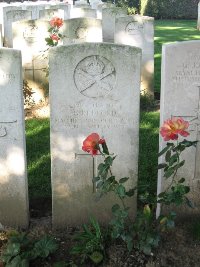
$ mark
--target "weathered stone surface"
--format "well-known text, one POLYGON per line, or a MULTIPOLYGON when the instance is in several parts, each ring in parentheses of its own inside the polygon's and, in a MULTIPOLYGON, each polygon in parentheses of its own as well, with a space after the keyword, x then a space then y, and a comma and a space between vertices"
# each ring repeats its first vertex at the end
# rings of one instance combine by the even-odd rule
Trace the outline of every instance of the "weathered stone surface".
MULTIPOLYGON (((52 176, 53 210, 53 227, 64 227, 67 225, 78 225, 88 221, 89 216, 92 215, 102 222, 108 222, 111 216, 111 207, 117 201, 114 197, 110 195, 96 202, 92 183, 93 171, 96 173, 97 164, 102 161, 101 156, 96 156, 93 169, 93 161, 91 156, 81 150, 83 141, 90 133, 95 132, 104 137, 107 141, 110 151, 116 153, 117 157, 112 170, 117 179, 126 176, 131 177, 126 187, 131 188, 137 184, 138 162, 139 120, 140 74, 140 69, 141 49, 132 47, 112 44, 100 43, 86 43, 58 47, 50 50, 50 77, 51 130, 52 176)), ((136 195, 130 200, 131 212, 133 216, 136 211, 136 195)))
POLYGON ((114 42, 115 22, 116 18, 118 17, 127 15, 127 9, 125 8, 114 7, 111 7, 107 8, 102 8, 102 23, 103 37, 103 41, 106 42, 114 42))
MULTIPOLYGON (((191 123, 189 128, 190 136, 186 139, 194 141, 200 139, 199 133, 200 117, 200 45, 200 41, 187 41, 185 42, 180 42, 169 44, 163 46, 162 57, 161 91, 161 104, 160 125, 162 125, 165 120, 172 117, 181 117, 191 123)), ((177 179, 184 177, 187 183, 191 188, 191 192, 189 196, 195 203, 197 208, 193 209, 185 207, 181 210, 180 206, 176 211, 184 215, 188 215, 194 213, 199 214, 200 194, 199 196, 200 188, 200 143, 198 143, 196 148, 194 147, 186 149, 182 157, 186 161, 184 166, 178 170, 177 179)), ((169 184, 168 180, 163 178, 163 172, 159 170, 158 177, 158 193, 159 193, 166 189, 169 184)), ((160 152, 166 145, 166 141, 165 143, 160 136, 159 145, 160 152)), ((164 158, 160 158, 160 162, 164 161, 164 158)), ((159 207, 156 213, 159 214, 159 207)))
POLYGON ((58 4, 51 6, 48 8, 53 8, 54 10, 54 8, 63 10, 64 12, 64 18, 65 20, 70 18, 70 15, 71 5, 62 3, 58 3, 58 4))
POLYGON ((26 160, 25 137, 23 103, 21 55, 20 51, 5 48, 1 48, 0 51, 0 148, 0 204, 0 223, 6 226, 11 226, 28 227, 28 197, 26 160))
POLYGON ((97 16, 96 10, 95 9, 87 8, 76 7, 72 9, 71 10, 70 18, 76 18, 85 17, 89 17, 96 18, 97 16))
POLYGON ((73 18, 75 19, 66 20, 64 21, 63 30, 63 35, 65 36, 63 40, 63 45, 68 44, 84 42, 102 42, 102 24, 101 20, 96 19, 92 18, 73 18))
POLYGON ((24 74, 24 78, 28 83, 29 85, 35 92, 33 96, 36 104, 41 102, 45 100, 45 96, 48 89, 48 80, 46 75, 48 68, 48 56, 47 51, 48 47, 46 44, 45 38, 49 36, 48 30, 50 26, 48 21, 32 20, 25 21, 17 22, 13 23, 13 48, 18 49, 22 51, 22 61, 24 74))
POLYGON ((197 29, 200 30, 200 1, 198 4, 198 16, 197 25, 197 29))
POLYGON ((7 20, 6 13, 10 11, 15 11, 23 9, 21 8, 23 7, 15 6, 10 6, 8 5, 4 6, 4 4, 1 8, 2 19, 3 29, 3 37, 4 35, 4 28, 7 23, 7 20))
POLYGON ((43 5, 26 5, 22 8, 28 11, 31 11, 32 15, 32 20, 40 19, 39 18, 39 11, 44 9, 46 7, 43 5))
POLYGON ((142 59, 141 82, 141 92, 145 92, 154 95, 154 18, 145 16, 133 15, 135 16, 127 16, 116 18, 115 29, 115 43, 134 46, 142 48, 142 59))
POLYGON ((64 10, 60 9, 43 9, 45 10, 40 10, 39 13, 39 18, 45 20, 49 20, 49 21, 54 17, 58 17, 64 19, 64 10))
POLYGON ((6 12, 6 21, 7 21, 5 25, 4 26, 4 46, 12 48, 13 44, 12 26, 12 23, 17 21, 24 20, 31 20, 32 16, 32 13, 30 11, 22 10, 12 10, 14 11, 10 11, 6 12))
POLYGON ((0 24, 0 46, 2 47, 3 46, 3 42, 2 31, 2 24, 0 24))

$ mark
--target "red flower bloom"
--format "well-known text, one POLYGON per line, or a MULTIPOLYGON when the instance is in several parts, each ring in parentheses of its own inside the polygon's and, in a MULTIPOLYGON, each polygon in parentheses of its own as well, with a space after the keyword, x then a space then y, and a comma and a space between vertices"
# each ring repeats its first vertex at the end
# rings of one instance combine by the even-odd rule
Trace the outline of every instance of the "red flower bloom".
POLYGON ((58 35, 54 34, 50 35, 50 38, 55 41, 59 41, 60 39, 58 35))
POLYGON ((181 118, 177 118, 173 117, 171 120, 169 119, 165 121, 164 122, 163 126, 161 127, 160 132, 161 135, 164 139, 164 141, 175 140, 179 139, 178 138, 178 134, 180 134, 182 136, 187 137, 189 134, 189 132, 185 131, 189 126, 189 122, 186 121, 181 118))
POLYGON ((99 135, 97 133, 93 133, 89 135, 83 142, 82 150, 91 154, 92 155, 97 155, 99 150, 99 144, 101 144, 105 143, 105 140, 104 139, 100 139, 99 135))
POLYGON ((55 18, 52 18, 50 22, 49 22, 52 27, 55 27, 60 28, 63 24, 63 19, 58 17, 53 17, 55 18))

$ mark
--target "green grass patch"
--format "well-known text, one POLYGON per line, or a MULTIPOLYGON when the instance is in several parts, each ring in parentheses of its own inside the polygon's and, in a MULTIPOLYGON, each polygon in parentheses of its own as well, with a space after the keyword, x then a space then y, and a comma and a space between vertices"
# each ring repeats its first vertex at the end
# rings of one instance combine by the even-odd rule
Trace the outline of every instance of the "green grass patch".
POLYGON ((29 197, 32 198, 51 197, 51 172, 50 149, 50 126, 49 119, 31 119, 26 121, 26 137, 27 155, 28 175, 29 197))
POLYGON ((154 54, 155 66, 155 91, 160 92, 161 69, 161 61, 162 45, 166 43, 169 43, 178 41, 199 40, 200 38, 200 31, 196 30, 197 25, 197 21, 195 20, 156 20, 155 23, 155 36, 154 40, 155 48, 154 54))

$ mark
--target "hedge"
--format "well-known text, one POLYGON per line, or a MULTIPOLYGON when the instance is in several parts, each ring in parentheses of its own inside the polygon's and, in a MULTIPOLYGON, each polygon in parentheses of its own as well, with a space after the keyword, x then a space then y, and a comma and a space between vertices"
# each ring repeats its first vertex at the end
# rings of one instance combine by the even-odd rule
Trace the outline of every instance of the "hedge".
POLYGON ((141 15, 153 16, 154 17, 160 19, 197 19, 198 11, 198 6, 199 0, 140 0, 140 11, 141 15))

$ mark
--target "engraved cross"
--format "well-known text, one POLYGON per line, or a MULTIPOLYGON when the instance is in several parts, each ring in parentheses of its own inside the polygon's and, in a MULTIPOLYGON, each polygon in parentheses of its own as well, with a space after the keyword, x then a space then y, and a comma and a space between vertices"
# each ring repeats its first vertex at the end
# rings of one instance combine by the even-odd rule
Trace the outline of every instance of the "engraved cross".
POLYGON ((5 126, 1 126, 1 124, 10 124, 18 122, 16 121, 18 120, 15 120, 11 121, 0 121, 0 138, 7 136, 7 130, 5 126))
POLYGON ((196 115, 183 115, 177 116, 179 115, 172 116, 175 117, 183 117, 190 118, 186 120, 188 120, 191 126, 190 131, 193 132, 195 131, 196 133, 196 140, 199 141, 199 142, 197 142, 195 157, 195 168, 194 179, 198 179, 200 180, 200 86, 196 86, 198 87, 198 104, 196 109, 195 110, 196 115))
MULTIPOLYGON (((96 177, 97 175, 97 160, 96 156, 102 156, 100 155, 95 155, 95 157, 93 157, 89 154, 77 153, 75 153, 75 158, 76 160, 77 156, 88 156, 92 158, 92 165, 93 163, 92 167, 93 177, 96 177)), ((93 184, 93 194, 96 190, 96 185, 94 181, 93 184)))

